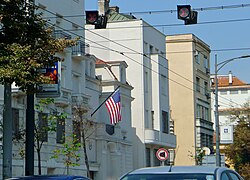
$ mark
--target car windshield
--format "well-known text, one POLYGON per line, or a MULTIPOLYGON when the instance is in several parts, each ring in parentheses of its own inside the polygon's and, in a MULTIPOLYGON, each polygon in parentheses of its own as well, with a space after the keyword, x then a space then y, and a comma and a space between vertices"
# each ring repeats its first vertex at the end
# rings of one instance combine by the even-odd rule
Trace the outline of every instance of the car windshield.
POLYGON ((209 174, 130 174, 120 179, 123 180, 213 180, 215 179, 213 175, 209 174))

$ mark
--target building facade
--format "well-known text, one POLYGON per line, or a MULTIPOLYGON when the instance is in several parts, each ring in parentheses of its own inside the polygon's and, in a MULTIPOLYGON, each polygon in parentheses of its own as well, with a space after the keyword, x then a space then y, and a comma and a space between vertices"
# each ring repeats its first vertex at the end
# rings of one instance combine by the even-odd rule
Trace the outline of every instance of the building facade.
POLYGON ((211 105, 210 90, 210 60, 209 62, 210 54, 210 47, 193 34, 183 34, 181 35, 172 35, 166 37, 166 51, 169 64, 169 85, 171 118, 173 119, 175 128, 174 128, 177 139, 175 162, 175 165, 195 165, 195 161, 194 157, 196 153, 196 149, 199 148, 207 147, 213 150, 213 124, 211 120, 210 110, 211 105))
POLYGON ((156 152, 159 148, 174 149, 176 144, 176 137, 170 131, 170 119, 168 77, 168 62, 165 57, 165 36, 160 32, 142 20, 137 19, 133 16, 121 14, 118 7, 109 7, 109 0, 99 0, 99 14, 106 14, 108 18, 107 28, 99 29, 95 29, 95 25, 85 25, 86 29, 85 34, 87 39, 96 41, 86 41, 91 45, 90 52, 100 58, 111 63, 115 60, 123 60, 128 64, 127 73, 127 77, 129 84, 134 87, 132 93, 132 97, 135 98, 132 103, 132 126, 136 133, 133 140, 133 155, 134 153, 133 166, 134 169, 147 166, 155 166, 160 164, 160 162, 156 157, 156 152))
MULTIPOLYGON (((38 12, 42 12, 44 17, 49 17, 48 26, 52 27, 54 37, 71 39, 79 37, 75 46, 67 47, 62 53, 56 55, 64 60, 58 64, 59 80, 59 92, 57 96, 53 96, 54 102, 43 107, 43 109, 35 109, 35 120, 38 130, 45 128, 50 126, 49 121, 50 115, 67 114, 63 117, 57 118, 55 124, 55 130, 51 131, 44 131, 43 141, 43 145, 41 149, 41 174, 62 174, 83 175, 87 176, 87 167, 85 161, 86 156, 83 148, 85 145, 88 158, 91 179, 116 179, 125 173, 133 169, 133 154, 132 141, 135 133, 131 125, 131 103, 133 99, 131 95, 132 87, 127 81, 126 74, 127 64, 123 61, 118 61, 114 64, 108 64, 102 65, 94 55, 90 55, 88 51, 89 46, 85 42, 85 36, 83 27, 85 22, 83 17, 69 18, 66 15, 79 14, 83 14, 84 10, 84 0, 57 0, 55 1, 43 0, 34 1, 38 7, 38 12), (122 111, 122 121, 115 126, 110 124, 108 113, 104 105, 95 111, 118 86, 120 87, 122 111), (72 136, 77 137, 77 142, 81 142, 81 147, 77 152, 80 156, 75 162, 79 165, 74 167, 65 165, 65 160, 67 157, 62 154, 57 158, 52 158, 54 150, 64 148, 65 143, 71 143, 73 139, 66 140, 72 136), (110 69, 111 77, 105 74, 107 67, 110 69), (73 31, 66 31, 69 29, 73 29, 73 31), (85 139, 83 136, 84 131, 85 139)), ((12 92, 13 132, 14 136, 20 132, 25 132, 26 110, 27 105, 25 92, 20 91, 13 83, 12 92)), ((25 158, 23 155, 25 139, 14 138, 13 143, 12 176, 21 176, 25 174, 25 158)), ((34 174, 38 174, 38 154, 35 152, 34 174)), ((39 104, 40 100, 49 96, 50 92, 45 95, 35 96, 35 104, 39 104)), ((3 107, 3 87, 1 87, 0 92, 1 107, 3 107)))
MULTIPOLYGON (((237 120, 233 118, 232 119, 234 112, 239 111, 243 111, 245 107, 246 108, 245 104, 248 104, 250 101, 250 85, 244 82, 235 76, 234 77, 231 71, 226 75, 218 75, 218 93, 219 115, 220 137, 220 141, 222 152, 223 154, 224 145, 230 144, 233 143, 233 129, 236 124, 237 126, 237 120)), ((214 122, 214 95, 215 94, 211 93, 212 101, 211 103, 213 104, 211 113, 213 122, 214 122)), ((211 76, 212 87, 214 90, 214 76, 211 76)))

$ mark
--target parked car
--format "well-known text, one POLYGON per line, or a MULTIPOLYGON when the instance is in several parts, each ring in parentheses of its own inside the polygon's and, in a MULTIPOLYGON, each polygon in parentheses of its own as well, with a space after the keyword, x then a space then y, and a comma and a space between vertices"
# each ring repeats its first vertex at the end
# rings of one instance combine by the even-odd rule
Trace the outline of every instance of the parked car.
POLYGON ((37 180, 90 180, 89 178, 82 176, 65 175, 33 175, 35 176, 30 176, 16 177, 10 178, 6 180, 34 180, 32 179, 37 180))
POLYGON ((160 167, 141 168, 128 173, 121 177, 120 180, 244 180, 236 171, 223 167, 200 166, 158 166, 160 167))

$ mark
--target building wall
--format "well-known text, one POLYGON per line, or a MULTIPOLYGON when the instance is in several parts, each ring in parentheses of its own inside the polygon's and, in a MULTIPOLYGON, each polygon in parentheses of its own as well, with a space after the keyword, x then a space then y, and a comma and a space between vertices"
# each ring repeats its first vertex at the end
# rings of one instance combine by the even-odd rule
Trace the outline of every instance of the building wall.
MULTIPOLYGON (((195 59, 198 54, 194 54, 199 51, 205 53, 209 58, 209 49, 205 44, 192 34, 184 34, 182 35, 175 35, 166 37, 167 58, 169 61, 169 81, 170 103, 171 116, 174 122, 174 128, 177 139, 176 153, 175 162, 176 165, 194 165, 195 163, 194 159, 190 157, 191 154, 195 155, 195 148, 199 147, 201 139, 200 136, 203 128, 200 124, 201 118, 197 119, 197 104, 202 103, 206 105, 210 109, 210 99, 205 97, 203 81, 209 82, 209 75, 207 75, 205 70, 195 59), (199 84, 196 82, 196 78, 201 79, 199 84), (196 91, 198 87, 200 91, 196 91)), ((209 116, 209 119, 206 121, 211 121, 209 116)))
MULTIPOLYGON (((67 136, 73 133, 72 120, 76 117, 73 113, 74 106, 80 105, 83 108, 89 111, 84 115, 84 119, 90 120, 96 125, 97 129, 91 129, 93 133, 87 140, 86 145, 89 161, 91 174, 93 179, 116 179, 126 172, 133 169, 133 156, 132 141, 134 131, 131 127, 131 102, 133 99, 131 96, 132 86, 126 84, 126 67, 123 67, 124 72, 123 81, 111 79, 97 79, 97 75, 102 75, 95 72, 96 57, 83 54, 75 56, 71 47, 64 50, 64 52, 56 55, 64 59, 61 65, 61 90, 60 97, 55 98, 55 103, 45 108, 45 112, 55 111, 67 114, 65 131, 67 136), (106 127, 110 127, 109 118, 107 111, 103 105, 92 117, 91 114, 107 97, 117 85, 121 85, 122 113, 123 121, 114 127, 114 134, 110 135, 106 127)), ((82 14, 84 11, 84 0, 58 0, 54 1, 44 0, 37 0, 36 4, 45 9, 39 9, 39 12, 43 12, 45 17, 54 17, 56 13, 58 18, 51 18, 50 23, 55 24, 55 30, 60 30, 73 38, 80 35, 80 41, 84 41, 84 31, 82 27, 84 24, 84 18, 70 18, 66 15, 82 14), (78 28, 82 31, 74 31, 75 35, 64 30, 78 28), (67 20, 59 17, 63 15, 67 20)), ((63 157, 56 159, 51 159, 54 149, 62 147, 62 144, 56 143, 57 133, 48 133, 48 142, 44 143, 41 153, 42 161, 42 174, 65 174, 66 168, 63 162, 63 157)), ((19 154, 24 147, 24 141, 13 143, 13 159, 12 176, 21 176, 25 174, 24 169, 24 157, 19 154)), ((17 89, 13 89, 13 98, 12 102, 13 108, 19 108, 19 130, 24 127, 26 116, 25 110, 26 106, 26 95, 17 89)), ((69 174, 76 175, 87 175, 83 151, 82 147, 79 152, 81 157, 78 162, 80 166, 69 168, 69 174)), ((34 173, 38 175, 37 161, 38 159, 35 151, 35 169, 34 173)), ((115 72, 116 77, 120 75, 120 69, 115 72)), ((3 100, 3 95, 0 95, 0 100, 3 100)), ((2 94, 3 90, 1 86, 0 93, 2 94)), ((4 103, 1 101, 1 108, 4 103)), ((39 102, 36 99, 35 103, 39 102)))
MULTIPOLYGON (((162 99, 160 87, 161 83, 159 72, 167 77, 167 68, 162 68, 157 64, 160 63, 167 67, 167 63, 166 60, 155 54, 163 54, 165 57, 165 36, 152 27, 153 28, 137 28, 141 26, 149 26, 143 20, 130 20, 128 21, 111 22, 107 24, 107 29, 95 29, 90 25, 86 26, 87 29, 86 34, 86 39, 95 39, 95 42, 87 42, 95 47, 90 48, 90 52, 94 54, 99 58, 108 61, 120 59, 124 60, 128 64, 127 75, 128 83, 134 87, 131 96, 135 98, 132 104, 132 127, 135 128, 136 134, 133 141, 134 168, 145 167, 146 163, 146 157, 145 129, 147 128, 152 129, 152 124, 151 120, 152 116, 152 111, 154 111, 154 115, 155 123, 154 121, 155 130, 159 131, 161 127, 160 121, 161 117, 161 110, 166 110, 169 114, 168 95, 162 99), (100 48, 94 48, 99 45, 99 44, 106 47, 106 51, 100 48), (124 52, 125 56, 114 52, 110 48, 119 52, 124 52), (143 56, 144 54, 152 58, 151 60, 147 57, 143 56), (135 28, 120 28, 122 27, 137 27, 135 28), (97 35, 93 33, 99 33, 97 35)), ((154 147, 149 144, 150 150, 154 157, 153 151, 160 146, 167 146, 164 144, 159 144, 154 147)), ((166 91, 168 91, 168 83, 165 81, 166 87, 166 91)), ((174 136, 169 139, 175 139, 174 136)), ((174 148, 174 144, 173 146, 170 148, 174 148)))

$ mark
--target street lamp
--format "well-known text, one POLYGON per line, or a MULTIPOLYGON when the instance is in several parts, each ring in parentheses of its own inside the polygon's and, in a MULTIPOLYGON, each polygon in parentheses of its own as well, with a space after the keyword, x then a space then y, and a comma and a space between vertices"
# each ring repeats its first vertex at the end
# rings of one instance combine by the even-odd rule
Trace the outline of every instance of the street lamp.
POLYGON ((217 64, 217 53, 215 56, 215 89, 215 116, 216 134, 216 166, 221 166, 221 161, 219 145, 220 147, 220 136, 219 121, 218 104, 218 79, 217 77, 218 71, 228 63, 237 59, 249 58, 250 56, 250 55, 246 55, 233 58, 223 61, 217 64))

